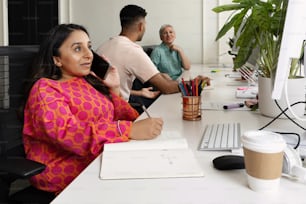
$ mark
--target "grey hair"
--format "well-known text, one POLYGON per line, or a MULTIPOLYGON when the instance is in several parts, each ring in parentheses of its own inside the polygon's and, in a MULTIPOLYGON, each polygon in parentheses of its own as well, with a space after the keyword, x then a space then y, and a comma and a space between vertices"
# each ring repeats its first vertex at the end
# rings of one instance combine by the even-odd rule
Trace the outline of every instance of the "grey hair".
POLYGON ((169 24, 164 24, 164 26, 163 24, 159 30, 159 35, 162 36, 162 34, 165 28, 169 27, 173 28, 173 26, 169 24))

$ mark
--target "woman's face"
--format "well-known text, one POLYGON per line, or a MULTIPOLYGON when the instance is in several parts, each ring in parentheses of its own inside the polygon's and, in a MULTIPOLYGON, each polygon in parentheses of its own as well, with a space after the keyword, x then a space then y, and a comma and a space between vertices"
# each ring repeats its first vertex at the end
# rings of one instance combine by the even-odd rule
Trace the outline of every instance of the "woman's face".
POLYGON ((165 27, 160 37, 163 43, 164 42, 166 44, 171 45, 174 41, 176 37, 174 29, 172 27, 168 26, 169 27, 165 27))
POLYGON ((88 75, 90 71, 93 55, 91 49, 91 42, 88 36, 84 31, 80 30, 74 30, 69 36, 62 44, 59 49, 59 56, 54 56, 53 59, 56 66, 60 68, 62 72, 62 76, 61 80, 66 80, 70 79, 74 77, 80 77, 88 75))

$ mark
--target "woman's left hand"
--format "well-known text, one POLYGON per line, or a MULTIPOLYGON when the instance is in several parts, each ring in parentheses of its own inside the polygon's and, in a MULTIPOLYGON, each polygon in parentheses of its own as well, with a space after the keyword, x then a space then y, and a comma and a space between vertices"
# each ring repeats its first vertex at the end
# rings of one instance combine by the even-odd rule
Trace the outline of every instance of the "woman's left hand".
POLYGON ((100 55, 103 59, 109 63, 109 66, 105 76, 104 79, 99 78, 95 73, 91 71, 90 74, 94 76, 100 80, 101 80, 103 84, 104 84, 111 89, 116 89, 120 87, 120 79, 118 71, 116 67, 112 66, 108 59, 103 55, 100 55))
POLYGON ((107 86, 112 89, 117 88, 119 88, 120 84, 120 79, 119 74, 117 68, 110 65, 107 75, 104 80, 101 81, 107 86))
POLYGON ((120 79, 119 74, 117 68, 114 67, 110 65, 108 72, 107 70, 107 75, 106 75, 104 80, 98 77, 94 72, 90 72, 90 74, 94 76, 100 80, 105 85, 110 88, 110 90, 118 95, 120 95, 120 79))
POLYGON ((181 48, 178 46, 174 44, 171 44, 170 47, 171 50, 179 52, 180 50, 181 52, 181 48))

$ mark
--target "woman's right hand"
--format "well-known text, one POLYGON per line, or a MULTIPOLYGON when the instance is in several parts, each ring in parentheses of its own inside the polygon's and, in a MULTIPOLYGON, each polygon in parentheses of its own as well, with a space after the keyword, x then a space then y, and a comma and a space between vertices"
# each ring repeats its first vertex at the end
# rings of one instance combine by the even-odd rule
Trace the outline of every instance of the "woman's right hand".
POLYGON ((146 118, 146 119, 135 121, 132 126, 130 134, 130 138, 132 139, 139 140, 143 140, 152 139, 160 135, 162 128, 163 124, 163 120, 160 118, 146 118))

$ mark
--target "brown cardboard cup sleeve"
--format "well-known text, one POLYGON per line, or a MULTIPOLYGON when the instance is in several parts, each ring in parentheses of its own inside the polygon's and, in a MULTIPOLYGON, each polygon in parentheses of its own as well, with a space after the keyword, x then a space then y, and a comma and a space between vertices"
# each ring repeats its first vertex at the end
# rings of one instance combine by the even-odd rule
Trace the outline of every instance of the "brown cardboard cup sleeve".
POLYGON ((280 177, 282 172, 283 156, 283 152, 275 153, 263 153, 255 152, 246 148, 244 148, 245 162, 246 170, 249 175, 255 177, 255 178, 266 179, 276 179, 280 177))

